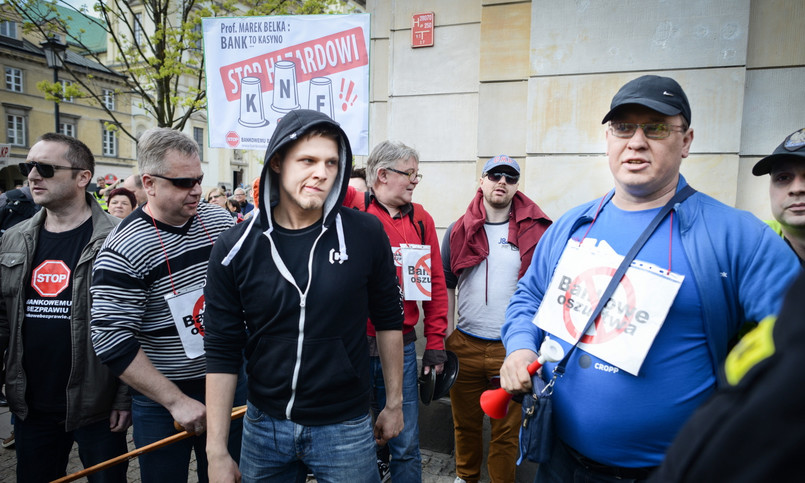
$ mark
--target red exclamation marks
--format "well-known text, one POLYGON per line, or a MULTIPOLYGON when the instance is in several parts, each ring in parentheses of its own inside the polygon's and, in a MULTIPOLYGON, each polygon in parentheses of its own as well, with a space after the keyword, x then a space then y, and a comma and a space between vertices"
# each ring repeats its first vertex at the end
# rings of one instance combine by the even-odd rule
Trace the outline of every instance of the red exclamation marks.
POLYGON ((342 106, 342 110, 345 111, 351 106, 352 106, 357 99, 357 94, 353 95, 353 91, 355 84, 353 81, 349 81, 349 84, 345 95, 344 91, 345 81, 347 79, 341 78, 341 86, 339 94, 339 99, 343 100, 342 106))

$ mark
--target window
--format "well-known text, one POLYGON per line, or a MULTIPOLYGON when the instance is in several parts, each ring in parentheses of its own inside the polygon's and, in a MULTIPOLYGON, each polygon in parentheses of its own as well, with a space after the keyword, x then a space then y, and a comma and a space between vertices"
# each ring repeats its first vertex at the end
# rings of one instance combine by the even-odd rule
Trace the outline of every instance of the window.
POLYGON ((17 39, 16 26, 16 22, 12 21, 4 20, 0 22, 0 36, 3 36, 17 39))
POLYGON ((203 153, 204 151, 204 132, 203 128, 193 127, 193 137, 198 145, 199 151, 199 157, 202 162, 204 161, 203 153))
POLYGON ((134 19, 133 26, 134 40, 135 44, 140 45, 142 44, 143 38, 142 17, 142 13, 134 13, 134 19))
POLYGON ((68 90, 66 89, 74 83, 71 81, 65 80, 61 80, 59 81, 62 87, 61 97, 63 102, 67 102, 71 103, 74 101, 72 96, 65 96, 64 93, 68 90))
POLYGON ((111 111, 115 111, 115 94, 113 90, 109 89, 103 89, 103 103, 106 108, 111 111))
POLYGON ((23 92, 23 77, 22 70, 15 68, 9 67, 5 67, 5 76, 6 88, 11 91, 16 92, 23 92))
POLYGON ((12 145, 19 146, 26 146, 26 116, 14 114, 7 114, 7 142, 12 145))
POLYGON ((116 132, 103 128, 103 156, 116 157, 117 155, 117 139, 116 132))
POLYGON ((71 121, 61 121, 59 125, 59 131, 60 133, 71 137, 76 138, 76 124, 71 121))

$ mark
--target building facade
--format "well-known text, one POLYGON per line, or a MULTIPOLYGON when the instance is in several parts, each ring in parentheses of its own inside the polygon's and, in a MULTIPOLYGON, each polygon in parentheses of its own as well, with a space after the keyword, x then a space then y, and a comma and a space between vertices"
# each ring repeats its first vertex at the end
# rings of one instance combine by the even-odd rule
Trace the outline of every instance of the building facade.
POLYGON ((515 157, 524 169, 520 187, 554 219, 576 205, 604 194, 612 185, 605 152, 605 127, 600 123, 614 94, 625 82, 644 74, 668 75, 678 80, 690 98, 695 136, 690 157, 682 162, 682 172, 695 188, 765 219, 769 219, 768 179, 751 176, 751 167, 760 157, 770 154, 786 135, 802 127, 805 104, 805 51, 802 47, 802 33, 805 29, 805 4, 800 0, 679 0, 675 1, 451 0, 368 0, 366 7, 372 13, 370 146, 390 137, 412 145, 421 152, 423 177, 414 199, 428 207, 441 230, 463 213, 473 194, 484 160, 502 152, 515 157), (412 48, 412 18, 419 12, 434 12, 433 47, 412 48))
MULTIPOLYGON (((9 145, 9 155, 0 165, 0 188, 7 190, 25 181, 16 164, 25 161, 29 149, 41 134, 56 131, 55 105, 37 85, 43 81, 54 82, 54 70, 48 67, 44 51, 39 44, 45 39, 40 34, 23 32, 23 20, 5 5, 0 11, 0 67, 4 76, 0 85, 0 110, 5 128, 0 136, 0 143, 9 145)), ((79 96, 63 97, 59 102, 58 131, 79 139, 91 149, 96 159, 96 176, 107 176, 111 180, 128 174, 134 165, 135 146, 122 135, 116 127, 130 128, 130 101, 119 94, 122 83, 119 75, 105 66, 87 59, 75 51, 75 46, 68 43, 64 67, 58 71, 58 80, 64 86, 81 81, 98 89, 103 95, 101 101, 79 96), (101 107, 100 101, 117 114, 117 122, 101 107)), ((65 38, 61 36, 60 41, 65 44, 65 38)))

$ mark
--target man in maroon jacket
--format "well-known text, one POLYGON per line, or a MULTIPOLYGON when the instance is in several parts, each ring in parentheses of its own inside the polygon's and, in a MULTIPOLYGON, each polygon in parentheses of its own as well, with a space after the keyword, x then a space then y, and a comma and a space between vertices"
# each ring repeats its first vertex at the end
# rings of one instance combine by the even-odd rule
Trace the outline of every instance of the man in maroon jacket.
MULTIPOLYGON (((490 380, 496 380, 505 355, 500 333, 507 305, 519 279, 529 267, 536 243, 552 222, 535 203, 518 190, 520 171, 519 163, 505 155, 498 155, 485 164, 479 188, 466 213, 448 228, 442 243, 443 264, 448 294, 448 337, 445 347, 458 355, 460 369, 457 379, 450 392, 455 431, 456 451, 456 471, 460 481, 477 482, 480 477, 483 449, 482 425, 484 416, 479 403, 481 393, 490 388, 490 380), (458 324, 454 323, 455 299, 458 287, 458 324)), ((515 465, 518 449, 518 432, 521 415, 519 404, 512 402, 506 418, 491 421, 491 439, 488 457, 488 470, 492 482, 510 482, 515 480, 515 465)))

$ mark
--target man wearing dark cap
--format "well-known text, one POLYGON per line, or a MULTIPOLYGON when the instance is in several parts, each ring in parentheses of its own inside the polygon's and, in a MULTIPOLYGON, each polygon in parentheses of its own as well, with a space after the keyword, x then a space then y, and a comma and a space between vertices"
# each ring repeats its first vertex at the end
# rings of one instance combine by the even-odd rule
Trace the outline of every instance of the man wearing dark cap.
POLYGON ((769 189, 772 213, 775 219, 766 222, 785 240, 798 256, 801 265, 805 265, 805 127, 791 134, 776 148, 772 154, 760 160, 753 168, 752 172, 756 176, 770 175, 770 185, 769 189))
MULTIPOLYGON (((460 371, 450 393, 456 444, 455 454, 457 481, 476 482, 480 479, 483 456, 483 414, 479 400, 483 392, 491 387, 490 380, 497 379, 506 352, 499 336, 506 308, 519 280, 530 264, 535 247, 551 221, 533 201, 519 191, 520 165, 507 155, 498 155, 488 160, 484 166, 479 188, 464 214, 446 230, 442 244, 442 261, 448 293, 448 337, 445 343, 447 349, 454 352, 459 359, 460 371), (458 319, 456 324, 453 308, 456 304, 456 291, 458 296, 458 319)), ((491 433, 487 461, 488 472, 492 483, 515 481, 515 474, 521 413, 519 404, 513 403, 505 418, 491 420, 491 433)))
POLYGON ((569 211, 548 229, 535 250, 530 268, 520 281, 508 307, 502 333, 507 356, 501 369, 501 386, 513 393, 532 388, 526 365, 538 358, 536 351, 547 335, 559 342, 569 355, 563 376, 553 371, 559 363, 544 363, 541 378, 553 382, 553 417, 555 433, 549 459, 539 465, 537 481, 585 481, 644 480, 651 475, 684 422, 717 388, 717 369, 724 362, 730 342, 744 324, 778 313, 782 295, 799 271, 795 256, 775 234, 753 215, 731 208, 702 193, 691 191, 679 171, 682 159, 688 156, 694 136, 688 99, 679 84, 669 77, 644 76, 626 83, 615 96, 603 121, 607 124, 607 153, 616 188, 606 195, 569 211), (672 209, 659 220, 590 330, 580 335, 601 295, 621 261, 666 203, 672 209), (574 351, 569 351, 581 335, 582 339, 574 351))

